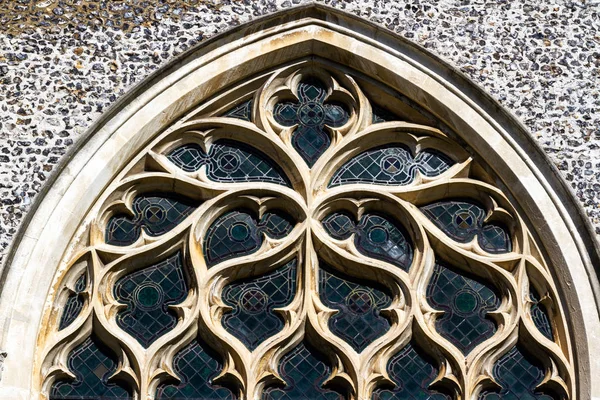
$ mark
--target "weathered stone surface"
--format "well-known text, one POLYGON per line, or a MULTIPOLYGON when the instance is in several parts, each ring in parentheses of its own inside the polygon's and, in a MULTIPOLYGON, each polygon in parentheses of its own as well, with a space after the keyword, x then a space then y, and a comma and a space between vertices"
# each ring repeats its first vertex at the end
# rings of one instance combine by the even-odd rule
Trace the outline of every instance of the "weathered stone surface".
MULTIPOLYGON (((206 38, 253 18, 309 1, 297 0, 224 1, 180 0, 143 1, 61 0, 0 0, 0 173, 0 262, 32 201, 52 171, 71 146, 102 112, 130 87, 171 58, 206 38)), ((329 0, 320 2, 366 18, 422 45, 461 70, 520 118, 530 130, 571 185, 600 235, 600 87, 600 3, 596 1, 559 2, 549 5, 543 2, 469 1, 346 1, 329 0)))

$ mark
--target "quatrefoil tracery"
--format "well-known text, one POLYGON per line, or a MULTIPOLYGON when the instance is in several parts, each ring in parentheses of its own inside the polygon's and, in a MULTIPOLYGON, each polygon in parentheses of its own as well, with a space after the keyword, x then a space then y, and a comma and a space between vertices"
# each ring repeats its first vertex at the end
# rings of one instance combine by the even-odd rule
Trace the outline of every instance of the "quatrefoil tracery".
MULTIPOLYGON (((89 237, 93 256, 86 255, 91 307, 82 301, 80 315, 63 322, 47 355, 53 360, 45 375, 47 387, 68 372, 69 335, 91 330, 116 338, 120 373, 130 377, 132 390, 175 394, 200 377, 184 367, 187 357, 198 357, 202 365, 218 365, 222 370, 202 388, 202 393, 241 394, 249 398, 292 390, 290 364, 319 359, 319 386, 327 382, 362 400, 409 380, 397 367, 407 359, 430 380, 419 389, 444 398, 446 392, 468 399, 485 389, 491 394, 500 382, 493 366, 504 355, 517 363, 521 355, 507 346, 522 337, 541 341, 545 359, 541 370, 554 393, 570 393, 569 356, 561 316, 549 273, 530 249, 533 242, 511 204, 499 190, 477 178, 482 170, 463 149, 438 130, 406 121, 374 123, 370 103, 351 76, 316 68, 277 71, 249 101, 233 108, 226 116, 215 115, 184 121, 157 138, 105 196, 89 237), (159 327, 138 336, 134 327, 149 318, 159 327), (522 286, 531 276, 543 283, 529 291, 522 286), (163 285, 154 285, 148 276, 160 273, 163 285), (161 264, 176 259, 179 264, 171 271, 161 264), (219 391, 219 384, 226 385, 231 391, 219 391), (89 321, 95 315, 93 330, 89 321)), ((72 304, 89 295, 77 285, 70 296, 72 304)))

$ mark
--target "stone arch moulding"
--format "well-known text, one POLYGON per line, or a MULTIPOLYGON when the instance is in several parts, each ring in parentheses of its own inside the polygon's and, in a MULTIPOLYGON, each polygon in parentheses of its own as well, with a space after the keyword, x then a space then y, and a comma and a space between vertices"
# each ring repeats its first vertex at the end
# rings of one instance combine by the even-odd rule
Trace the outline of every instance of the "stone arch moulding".
MULTIPOLYGON (((366 21, 323 6, 311 5, 264 17, 209 40, 170 63, 128 93, 81 140, 44 189, 20 231, 3 270, 0 297, 1 349, 7 353, 0 383, 0 399, 44 398, 48 393, 47 382, 66 362, 63 354, 85 339, 93 324, 109 330, 115 329, 108 320, 78 317, 79 328, 56 333, 57 298, 65 298, 64 287, 76 288, 76 277, 92 262, 107 264, 122 258, 144 257, 105 250, 91 250, 89 245, 105 239, 96 226, 105 226, 110 206, 126 210, 136 193, 130 192, 123 198, 110 198, 110 193, 143 169, 163 170, 166 158, 158 153, 172 145, 199 141, 181 136, 174 143, 164 139, 192 128, 203 132, 215 130, 217 137, 251 141, 222 127, 221 115, 241 100, 254 99, 251 116, 268 133, 256 136, 254 124, 237 121, 237 132, 247 131, 247 137, 285 136, 290 131, 273 119, 273 99, 292 100, 289 90, 303 74, 319 76, 327 83, 330 98, 346 105, 350 118, 332 131, 332 140, 345 146, 340 156, 332 156, 328 165, 315 160, 314 167, 329 177, 349 153, 356 156, 361 148, 383 146, 400 130, 412 138, 402 143, 408 149, 432 148, 455 155, 442 185, 427 177, 426 171, 416 172, 417 180, 429 188, 426 194, 408 189, 380 195, 378 205, 341 198, 334 186, 327 201, 311 203, 311 191, 326 189, 327 181, 310 181, 303 158, 272 148, 296 191, 270 192, 268 185, 260 189, 262 196, 238 200, 261 213, 275 203, 310 226, 309 212, 321 219, 335 206, 360 215, 370 209, 383 210, 389 202, 411 203, 420 207, 445 196, 477 198, 488 207, 488 217, 504 221, 514 238, 514 251, 505 256, 488 257, 476 241, 441 252, 446 260, 469 260, 467 270, 478 276, 477 265, 495 264, 491 277, 512 282, 496 317, 500 341, 487 343, 488 359, 476 361, 470 356, 447 363, 442 379, 464 398, 476 397, 463 381, 478 378, 471 370, 486 371, 507 347, 516 343, 516 330, 533 331, 525 321, 527 299, 519 274, 527 274, 535 288, 550 293, 558 340, 539 345, 553 355, 544 361, 546 385, 557 387, 571 399, 600 399, 600 325, 596 266, 600 265, 597 244, 586 218, 562 178, 524 128, 477 86, 425 50, 366 21), (411 123, 386 123, 365 100, 373 93, 379 103, 411 123), (474 176, 481 181, 479 190, 463 183, 474 176), (382 132, 363 140, 357 130, 370 133, 378 129, 382 132), (344 135, 355 135, 351 142, 344 142, 344 135), (58 343, 73 342, 56 350, 58 343), (435 126, 426 129, 416 121, 435 126)), ((152 379, 135 377, 146 354, 137 342, 124 340, 107 346, 124 349, 118 366, 120 374, 135 387, 152 387, 152 379)), ((91 277, 83 303, 98 312, 100 298, 90 297, 107 280, 118 280, 119 270, 111 277, 88 268, 91 277)), ((163 186, 201 201, 218 197, 219 188, 208 188, 196 195, 184 182, 179 188, 157 174, 155 189, 163 186)), ((193 245, 176 231, 171 241, 156 243, 164 256, 193 245)), ((412 235, 420 235, 437 251, 444 243, 417 227, 421 222, 406 222, 412 235)), ((415 262, 432 268, 431 254, 415 247, 415 262)), ((359 365, 363 354, 345 350, 349 354, 344 365, 359 365)), ((398 277, 404 291, 417 272, 398 277)), ((422 321, 413 328, 427 330, 426 311, 419 311, 422 321)), ((419 212, 417 207, 408 205, 399 218, 419 212)), ((350 367, 342 374, 349 383, 357 372, 350 367)), ((313 240, 321 240, 325 230, 315 226, 313 240)), ((452 359, 458 350, 450 345, 445 357, 452 359)), ((144 233, 142 241, 152 247, 153 239, 144 233)), ((323 250, 335 263, 334 249, 323 250)), ((201 223, 193 228, 200 233, 208 228, 201 223)), ((243 364, 245 355, 228 361, 243 364)), ((541 336, 539 332, 529 334, 536 343, 541 336)), ((391 343, 395 340, 392 333, 383 336, 391 343)), ((356 185, 355 195, 367 189, 356 185)), ((186 311, 181 308, 180 317, 185 320, 186 311)), ((366 393, 363 388, 353 387, 356 392, 366 393)))

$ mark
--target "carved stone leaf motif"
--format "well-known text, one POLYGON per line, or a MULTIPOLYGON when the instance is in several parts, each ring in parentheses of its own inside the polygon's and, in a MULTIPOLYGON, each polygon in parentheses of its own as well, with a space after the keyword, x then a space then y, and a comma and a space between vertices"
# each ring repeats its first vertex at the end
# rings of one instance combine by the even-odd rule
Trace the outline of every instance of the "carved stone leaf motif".
POLYGON ((489 182, 493 181, 465 150, 438 129, 395 119, 394 115, 371 103, 352 76, 313 65, 286 67, 266 77, 260 89, 204 114, 195 113, 159 135, 124 171, 100 201, 88 244, 89 273, 72 261, 55 302, 65 308, 48 340, 44 371, 45 388, 52 398, 67 399, 70 394, 99 396, 113 389, 141 398, 300 398, 365 399, 418 398, 439 399, 526 395, 541 399, 537 386, 549 375, 548 398, 571 397, 570 358, 562 318, 554 303, 554 286, 525 226, 506 196, 489 182), (80 352, 91 351, 107 371, 86 378, 76 372, 80 352), (540 354, 531 360, 519 347, 529 339, 539 343, 540 354), (77 385, 95 385, 91 393, 78 392, 77 385), (104 347, 107 341, 112 352, 102 353, 104 347), (527 375, 514 372, 525 367, 527 375))

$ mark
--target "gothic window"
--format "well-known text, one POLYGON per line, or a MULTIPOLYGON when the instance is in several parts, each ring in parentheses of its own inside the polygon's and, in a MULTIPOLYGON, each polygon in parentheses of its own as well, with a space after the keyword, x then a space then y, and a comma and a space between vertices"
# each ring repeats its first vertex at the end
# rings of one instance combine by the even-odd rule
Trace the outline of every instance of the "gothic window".
POLYGON ((365 85, 359 73, 312 61, 264 74, 260 85, 231 87, 225 105, 216 100, 189 113, 168 130, 159 133, 106 190, 94 211, 92 224, 83 228, 86 245, 58 278, 53 331, 45 337, 44 395, 51 399, 327 399, 572 399, 567 331, 549 269, 511 198, 505 194, 483 159, 459 144, 454 133, 438 120, 425 124, 395 110, 395 102, 381 103, 376 84, 365 85))

